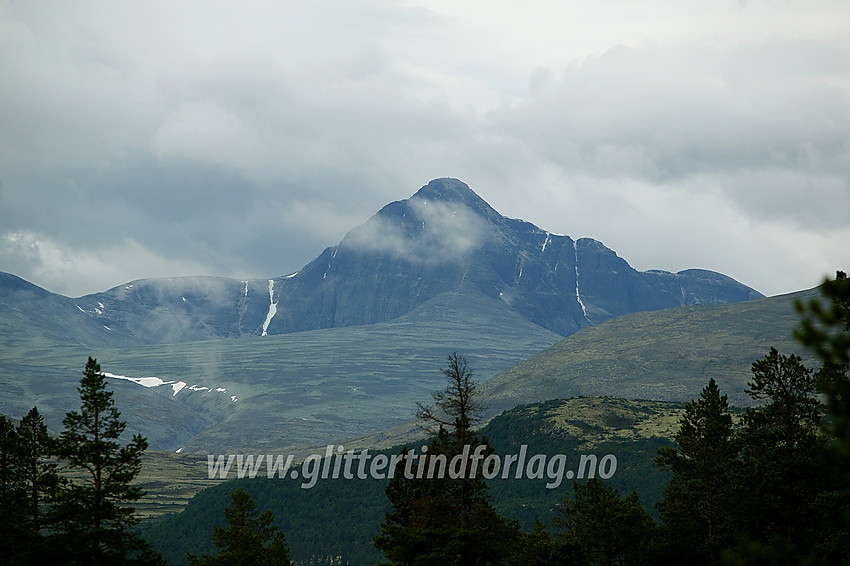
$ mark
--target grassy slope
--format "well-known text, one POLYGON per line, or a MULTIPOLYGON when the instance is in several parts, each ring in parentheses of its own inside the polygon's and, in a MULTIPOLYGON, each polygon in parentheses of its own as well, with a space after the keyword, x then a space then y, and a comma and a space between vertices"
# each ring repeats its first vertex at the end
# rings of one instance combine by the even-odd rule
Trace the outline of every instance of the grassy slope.
POLYGON ((207 458, 194 455, 185 455, 159 451, 148 451, 143 455, 142 470, 135 482, 146 491, 145 496, 134 506, 138 517, 144 522, 153 520, 182 511, 185 506, 198 492, 223 482, 221 479, 209 479, 207 472, 207 458))
POLYGON ((183 390, 175 396, 169 386, 147 389, 130 382, 113 380, 116 402, 128 422, 128 432, 141 432, 154 448, 202 453, 230 451, 245 452, 325 444, 371 433, 411 419, 416 400, 429 401, 431 392, 442 387, 446 356, 455 349, 467 356, 482 381, 507 369, 557 341, 559 336, 531 323, 508 309, 503 303, 478 295, 444 294, 396 320, 375 325, 321 330, 286 335, 149 346, 86 348, 31 341, 4 348, 4 368, 0 383, 6 393, 0 400, 0 411, 18 418, 36 403, 53 431, 61 430, 61 419, 67 411, 78 407, 77 385, 88 354, 97 357, 105 372, 135 377, 156 376, 166 380, 182 380, 191 385, 228 389, 224 392, 183 390))
MULTIPOLYGON (((773 345, 784 353, 807 354, 791 336, 799 320, 792 305, 795 298, 814 296, 814 290, 797 293, 726 305, 704 305, 628 314, 580 331, 480 385, 480 394, 490 416, 518 405, 574 396, 605 396, 682 402, 694 398, 712 376, 729 396, 731 403, 744 406, 751 402, 745 392, 752 362, 763 357, 773 345)), ((350 443, 359 446, 391 446, 422 435, 413 422, 409 421, 350 443)))
POLYGON ((492 379, 482 386, 482 396, 495 412, 522 403, 583 395, 606 395, 626 398, 683 401, 693 398, 713 376, 734 404, 747 404, 749 400, 744 391, 752 362, 764 356, 772 345, 784 353, 803 352, 790 333, 799 321, 792 306, 794 297, 811 295, 811 290, 805 292, 726 305, 705 305, 626 315, 580 331, 492 379))

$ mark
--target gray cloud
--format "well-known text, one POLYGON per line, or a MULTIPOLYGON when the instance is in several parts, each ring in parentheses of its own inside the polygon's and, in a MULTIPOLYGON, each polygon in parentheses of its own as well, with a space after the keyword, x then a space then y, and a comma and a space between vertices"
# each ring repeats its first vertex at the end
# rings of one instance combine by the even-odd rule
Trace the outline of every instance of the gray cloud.
POLYGON ((655 182, 668 182, 688 176, 770 168, 843 175, 849 166, 850 148, 844 127, 850 119, 847 90, 835 87, 850 74, 850 49, 789 43, 770 44, 717 50, 703 48, 679 49, 635 49, 618 46, 597 57, 574 63, 558 83, 550 83, 543 93, 498 115, 495 130, 506 129, 531 146, 536 154, 567 169, 605 177, 625 175, 655 182), (788 61, 788 51, 798 56, 788 61))
POLYGON ((6 3, 0 11, 0 98, 0 268, 69 295, 97 291, 135 278, 200 274, 267 278, 296 270, 388 202, 404 198, 433 177, 460 177, 503 214, 525 218, 550 231, 600 239, 640 269, 702 267, 724 272, 769 294, 812 286, 835 269, 850 266, 850 29, 842 0, 814 4, 738 2, 660 4, 508 2, 444 4, 435 0, 405 5, 377 0, 363 3, 120 3, 76 2, 6 3))
POLYGON ((429 202, 419 198, 409 200, 409 210, 411 218, 402 223, 398 218, 376 215, 367 222, 347 234, 341 245, 360 251, 387 253, 398 259, 430 265, 459 260, 480 247, 492 233, 486 221, 469 208, 458 203, 429 202))

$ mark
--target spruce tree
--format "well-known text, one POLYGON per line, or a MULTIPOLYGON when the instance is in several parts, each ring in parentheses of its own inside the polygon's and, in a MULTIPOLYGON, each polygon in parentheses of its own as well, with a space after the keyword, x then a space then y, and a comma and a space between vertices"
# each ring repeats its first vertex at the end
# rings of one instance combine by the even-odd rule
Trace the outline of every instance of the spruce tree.
POLYGON ((657 505, 663 525, 665 555, 669 560, 681 564, 719 564, 721 551, 732 543, 734 524, 731 502, 733 497, 733 480, 736 476, 738 447, 733 437, 733 425, 726 394, 722 396, 713 377, 703 390, 699 399, 687 403, 675 439, 678 446, 659 449, 655 461, 658 466, 672 472, 662 500, 657 505))
POLYGON ((99 565, 103 564, 162 563, 161 559, 130 528, 138 522, 129 504, 138 500, 144 492, 131 483, 141 469, 141 455, 147 447, 147 441, 141 435, 134 435, 130 443, 122 446, 118 441, 126 426, 115 406, 111 391, 107 390, 105 377, 95 359, 89 358, 78 389, 82 403, 80 411, 68 412, 63 422, 65 428, 58 439, 57 453, 74 478, 63 481, 54 507, 57 530, 54 539, 63 554, 62 563, 99 565))

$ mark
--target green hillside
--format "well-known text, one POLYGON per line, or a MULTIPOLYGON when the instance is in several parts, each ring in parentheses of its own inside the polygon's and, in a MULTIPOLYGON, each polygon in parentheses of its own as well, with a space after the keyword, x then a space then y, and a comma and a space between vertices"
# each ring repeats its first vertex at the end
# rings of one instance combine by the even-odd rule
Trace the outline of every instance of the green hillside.
MULTIPOLYGON (((300 489, 300 480, 260 478, 252 480, 232 480, 203 491, 193 498, 182 513, 148 524, 144 533, 173 564, 181 564, 187 552, 211 551, 210 536, 215 525, 223 523, 223 508, 229 504, 229 493, 240 486, 245 487, 261 508, 274 510, 278 523, 285 532, 295 559, 304 560, 319 556, 336 556, 355 564, 373 564, 382 558, 372 547, 371 537, 378 533, 381 520, 388 507, 384 492, 385 480, 319 480, 312 489, 300 489)), ((617 459, 616 473, 608 481, 623 491, 638 491, 645 506, 651 510, 668 478, 652 462, 658 447, 670 445, 684 407, 680 404, 655 401, 637 401, 599 397, 556 400, 516 408, 494 418, 483 430, 498 454, 516 454, 522 444, 527 445, 528 454, 567 455, 567 469, 574 468, 580 456, 614 454, 617 459)), ((522 479, 489 481, 494 504, 501 513, 518 520, 525 529, 531 528, 536 517, 548 522, 555 516, 557 504, 572 484, 566 478, 556 489, 546 489, 548 480, 522 479)), ((148 483, 148 501, 159 496, 148 483)), ((205 469, 207 462, 195 461, 205 469)), ((386 453, 398 453, 397 447, 386 453)))
POLYGON ((792 337, 792 330, 799 322, 793 306, 794 299, 813 296, 814 290, 726 305, 701 305, 625 315, 580 331, 483 384, 481 388, 482 397, 495 412, 523 403, 532 403, 548 399, 596 395, 684 402, 694 397, 712 376, 727 393, 731 403, 744 405, 750 402, 744 391, 752 362, 764 356, 772 345, 784 353, 805 353, 792 337))

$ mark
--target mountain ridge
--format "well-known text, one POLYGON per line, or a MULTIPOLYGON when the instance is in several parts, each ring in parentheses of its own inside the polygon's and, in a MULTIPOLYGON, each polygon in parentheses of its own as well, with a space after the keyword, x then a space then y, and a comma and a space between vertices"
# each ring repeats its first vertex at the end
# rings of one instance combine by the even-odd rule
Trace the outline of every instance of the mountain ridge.
MULTIPOLYGON (((612 317, 633 312, 707 303, 730 303, 762 297, 760 293, 722 274, 697 268, 673 273, 660 270, 637 271, 615 252, 593 238, 574 238, 546 231, 529 222, 502 216, 461 180, 444 178, 431 181, 409 198, 389 203, 364 223, 350 230, 336 246, 328 247, 296 273, 265 279, 242 280, 218 277, 193 277, 142 279, 74 299, 55 294, 45 295, 61 307, 70 327, 89 328, 69 337, 77 342, 165 343, 254 335, 258 336, 369 324, 398 318, 441 293, 475 291, 499 300, 535 324, 564 336, 612 317)), ((20 319, 36 319, 39 306, 30 291, 28 301, 20 300, 22 290, 8 278, 0 279, 4 313, 17 300, 20 319)), ((46 336, 60 338, 55 329, 41 332, 46 336)))

